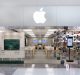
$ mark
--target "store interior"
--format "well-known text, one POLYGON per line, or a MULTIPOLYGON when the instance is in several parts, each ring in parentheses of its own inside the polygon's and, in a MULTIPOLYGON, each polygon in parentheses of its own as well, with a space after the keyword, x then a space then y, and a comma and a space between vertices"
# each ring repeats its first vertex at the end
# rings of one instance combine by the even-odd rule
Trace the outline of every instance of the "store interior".
POLYGON ((0 56, 0 64, 16 64, 14 63, 19 64, 63 64, 68 63, 76 65, 74 64, 80 64, 80 27, 76 26, 77 27, 71 26, 54 26, 50 27, 40 26, 36 26, 34 27, 21 27, 23 28, 19 27, 15 28, 16 29, 8 28, 0 27, 0 42, 1 46, 0 49, 1 47, 0 56), (72 37, 73 38, 72 43, 72 47, 68 47, 68 37, 72 37), (67 62, 67 60, 74 60, 71 62, 67 62))

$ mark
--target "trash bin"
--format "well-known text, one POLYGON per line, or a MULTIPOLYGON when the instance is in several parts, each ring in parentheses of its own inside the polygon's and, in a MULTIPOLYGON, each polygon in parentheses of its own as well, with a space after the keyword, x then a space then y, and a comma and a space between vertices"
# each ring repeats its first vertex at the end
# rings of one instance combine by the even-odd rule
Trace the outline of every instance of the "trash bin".
POLYGON ((61 64, 64 64, 64 60, 61 60, 61 64))

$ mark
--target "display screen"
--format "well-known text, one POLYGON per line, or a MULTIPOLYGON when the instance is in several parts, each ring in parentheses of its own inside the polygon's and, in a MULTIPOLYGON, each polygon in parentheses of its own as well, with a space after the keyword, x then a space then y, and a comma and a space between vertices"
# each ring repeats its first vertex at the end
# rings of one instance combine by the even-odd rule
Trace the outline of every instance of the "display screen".
POLYGON ((47 40, 42 40, 42 43, 47 43, 47 40))
POLYGON ((20 48, 20 40, 18 39, 5 39, 4 42, 4 50, 19 50, 20 48))
POLYGON ((73 37, 67 37, 67 47, 73 47, 73 37))
POLYGON ((38 40, 33 40, 33 43, 38 43, 38 40))

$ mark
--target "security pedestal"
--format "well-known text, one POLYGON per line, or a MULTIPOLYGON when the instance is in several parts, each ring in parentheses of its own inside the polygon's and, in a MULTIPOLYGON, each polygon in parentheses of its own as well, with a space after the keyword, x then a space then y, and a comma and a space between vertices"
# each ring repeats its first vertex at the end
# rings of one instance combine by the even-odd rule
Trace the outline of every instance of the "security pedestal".
POLYGON ((70 47, 69 50, 69 59, 65 61, 69 62, 73 62, 75 60, 71 60, 70 55, 70 47))

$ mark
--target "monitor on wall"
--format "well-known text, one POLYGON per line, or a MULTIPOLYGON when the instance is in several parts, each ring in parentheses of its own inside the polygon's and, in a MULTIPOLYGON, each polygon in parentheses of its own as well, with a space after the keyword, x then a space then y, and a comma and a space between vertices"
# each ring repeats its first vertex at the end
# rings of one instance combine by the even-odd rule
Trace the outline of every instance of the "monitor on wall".
POLYGON ((33 40, 33 43, 36 44, 38 43, 38 40, 33 40))
POLYGON ((42 40, 43 45, 44 44, 47 43, 47 40, 42 40))
POLYGON ((20 48, 20 40, 18 39, 4 39, 4 50, 19 50, 20 48))

